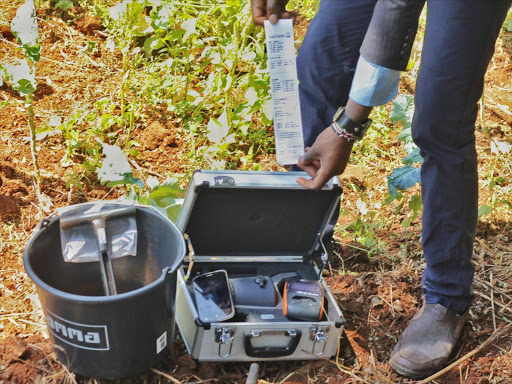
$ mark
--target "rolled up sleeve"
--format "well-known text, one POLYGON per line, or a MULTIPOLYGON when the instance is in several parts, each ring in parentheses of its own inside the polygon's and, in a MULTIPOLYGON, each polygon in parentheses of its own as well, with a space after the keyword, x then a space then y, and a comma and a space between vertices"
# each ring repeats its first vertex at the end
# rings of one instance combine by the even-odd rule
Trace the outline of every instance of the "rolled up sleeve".
POLYGON ((361 55, 358 61, 350 92, 349 97, 358 104, 365 106, 376 106, 385 104, 397 96, 400 75, 400 71, 383 67, 370 62, 361 55))

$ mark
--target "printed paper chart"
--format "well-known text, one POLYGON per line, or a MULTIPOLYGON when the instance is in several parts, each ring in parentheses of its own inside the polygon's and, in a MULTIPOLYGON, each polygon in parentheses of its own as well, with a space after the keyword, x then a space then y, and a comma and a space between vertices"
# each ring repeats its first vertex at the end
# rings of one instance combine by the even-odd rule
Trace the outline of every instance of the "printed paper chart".
POLYGON ((265 29, 269 71, 270 75, 271 92, 274 116, 274 126, 277 160, 280 165, 296 164, 298 160, 304 153, 303 137, 298 90, 298 84, 292 20, 280 19, 276 25, 265 20, 265 29))

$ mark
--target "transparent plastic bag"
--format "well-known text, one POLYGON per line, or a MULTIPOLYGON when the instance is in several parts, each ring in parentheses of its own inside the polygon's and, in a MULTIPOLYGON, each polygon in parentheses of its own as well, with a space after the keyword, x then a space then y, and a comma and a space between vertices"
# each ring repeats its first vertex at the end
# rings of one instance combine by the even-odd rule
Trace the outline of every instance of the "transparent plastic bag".
POLYGON ((99 219, 104 221, 104 225, 109 254, 111 259, 127 256, 136 256, 137 246, 137 227, 134 207, 133 203, 123 200, 110 200, 79 204, 59 209, 60 232, 62 253, 65 261, 78 263, 100 261, 99 239, 93 225, 93 220, 99 219))

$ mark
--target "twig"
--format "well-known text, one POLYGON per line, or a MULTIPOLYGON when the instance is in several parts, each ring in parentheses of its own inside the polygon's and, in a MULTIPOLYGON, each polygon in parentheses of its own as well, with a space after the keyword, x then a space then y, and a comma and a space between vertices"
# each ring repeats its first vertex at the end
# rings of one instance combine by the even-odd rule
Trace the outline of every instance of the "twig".
POLYGON ((202 380, 197 376, 194 375, 193 377, 200 379, 198 381, 190 382, 185 383, 188 384, 200 384, 204 383, 215 382, 219 380, 217 379, 206 379, 202 380))
POLYGON ((500 295, 505 297, 511 301, 512 301, 512 296, 508 295, 507 293, 508 291, 503 290, 493 285, 492 285, 485 281, 481 280, 476 277, 475 276, 474 280, 479 283, 493 290, 500 295))
POLYGON ((279 384, 283 384, 287 379, 293 376, 296 372, 291 372, 291 373, 287 375, 284 379, 279 382, 279 384))
POLYGON ((482 240, 478 238, 475 238, 483 247, 487 249, 492 256, 496 258, 497 257, 495 252, 482 240))
POLYGON ((390 295, 391 311, 392 317, 395 318, 395 313, 393 305, 393 292, 392 285, 390 282, 390 295))
POLYGON ((286 366, 287 362, 285 360, 284 362, 281 366, 280 371, 279 369, 278 373, 273 380, 274 382, 277 381, 277 380, 283 371, 286 366))
POLYGON ((167 379, 176 384, 182 384, 182 382, 176 379, 172 376, 171 375, 164 372, 158 370, 154 368, 152 368, 151 371, 160 375, 167 379))
POLYGON ((480 99, 480 118, 482 133, 487 133, 487 130, 485 126, 485 119, 484 115, 485 103, 484 90, 485 92, 484 88, 482 91, 482 95, 480 99))
MULTIPOLYGON (((495 300, 494 299, 495 304, 496 304, 502 308, 504 309, 502 310, 506 310, 511 313, 512 313, 512 309, 507 306, 499 301, 495 300)), ((492 299, 488 296, 480 292, 476 291, 477 294, 482 297, 490 301, 492 301, 492 299)))
MULTIPOLYGON (((494 331, 496 331, 496 318, 495 309, 494 290, 492 289, 491 288, 490 297, 492 313, 493 325, 494 331)), ((490 281, 491 287, 493 284, 493 275, 491 270, 490 272, 490 281)))
POLYGON ((512 323, 502 327, 497 330, 483 343, 465 355, 461 358, 457 360, 443 369, 421 381, 416 384, 425 384, 430 382, 438 378, 446 373, 455 367, 476 354, 493 342, 512 330, 512 323))
POLYGON ((35 312, 31 312, 13 313, 0 315, 0 319, 1 318, 18 317, 19 316, 31 315, 39 312, 37 311, 33 311, 35 312))
POLYGON ((130 159, 129 160, 129 161, 139 172, 144 173, 144 172, 160 178, 164 178, 164 176, 156 172, 149 169, 144 168, 138 165, 134 160, 130 159))

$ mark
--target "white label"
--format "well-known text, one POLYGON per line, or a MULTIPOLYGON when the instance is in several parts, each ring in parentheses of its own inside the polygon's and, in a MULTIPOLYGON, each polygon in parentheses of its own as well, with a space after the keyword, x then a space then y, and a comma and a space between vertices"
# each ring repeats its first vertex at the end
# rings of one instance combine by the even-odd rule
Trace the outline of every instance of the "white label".
POLYGON ((109 344, 107 325, 95 325, 79 323, 62 318, 47 310, 46 317, 47 323, 51 334, 56 338, 68 344, 82 349, 102 351, 106 351, 110 349, 109 344))
POLYGON ((275 24, 271 24, 268 20, 264 22, 265 29, 269 71, 274 118, 274 128, 277 160, 280 165, 296 164, 298 160, 304 153, 303 135, 299 99, 295 49, 294 45, 293 24, 290 19, 281 19, 275 24))
POLYGON ((262 320, 271 320, 275 318, 273 314, 262 314, 261 317, 262 320))
POLYGON ((167 332, 165 331, 156 341, 156 349, 158 355, 167 345, 167 332))

